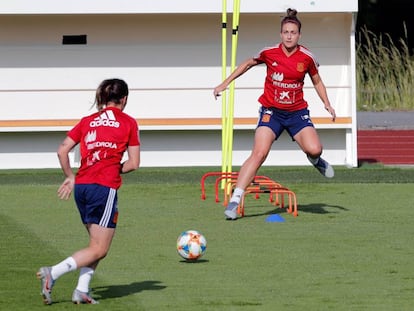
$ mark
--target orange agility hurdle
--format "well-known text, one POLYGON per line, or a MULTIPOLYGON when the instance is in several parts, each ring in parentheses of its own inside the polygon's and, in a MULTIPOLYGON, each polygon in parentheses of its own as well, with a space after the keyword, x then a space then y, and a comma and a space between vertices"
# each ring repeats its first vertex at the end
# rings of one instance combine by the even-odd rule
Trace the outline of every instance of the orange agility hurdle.
MULTIPOLYGON (((201 199, 204 200, 206 199, 205 182, 208 177, 215 176, 220 176, 219 178, 223 179, 224 178, 229 178, 236 177, 238 176, 238 172, 208 172, 203 175, 200 182, 201 186, 201 199)), ((216 195, 216 199, 217 201, 217 197, 216 195)))
MULTIPOLYGON (((245 212, 245 196, 248 194, 256 194, 255 198, 258 199, 260 193, 269 193, 269 202, 276 206, 280 206, 281 208, 285 208, 285 196, 288 196, 288 204, 286 212, 291 214, 295 217, 298 216, 296 196, 294 192, 268 177, 263 175, 256 175, 252 182, 246 189, 241 199, 241 201, 238 207, 238 214, 243 217, 245 212)), ((205 182, 208 177, 213 176, 217 176, 214 187, 215 189, 215 199, 216 203, 220 202, 219 195, 219 185, 222 180, 226 180, 224 191, 224 200, 223 205, 226 206, 236 185, 238 174, 237 172, 208 172, 203 175, 200 182, 201 186, 201 197, 204 201, 206 198, 205 182)))
MULTIPOLYGON (((237 211, 240 216, 244 217, 245 201, 246 194, 255 193, 257 198, 259 193, 269 193, 269 202, 273 203, 276 206, 280 205, 281 209, 285 207, 285 196, 288 195, 288 206, 286 212, 291 214, 295 217, 298 216, 297 205, 297 201, 295 193, 289 189, 283 186, 279 183, 265 176, 257 176, 250 186, 248 186, 243 195, 237 211)), ((235 180, 229 180, 225 189, 224 195, 225 195, 225 206, 235 185, 235 180), (226 189, 232 189, 229 191, 226 189)))
MULTIPOLYGON (((277 197, 281 196, 281 202, 280 207, 284 209, 285 202, 284 198, 286 194, 288 197, 288 206, 286 212, 291 214, 295 217, 298 216, 297 205, 297 201, 296 196, 294 192, 286 188, 280 187, 276 187, 273 189, 246 189, 241 199, 240 204, 238 208, 238 214, 243 217, 245 213, 244 211, 245 207, 245 194, 260 192, 258 193, 271 193, 271 195, 276 195, 277 197)), ((279 205, 277 199, 273 205, 279 205)))
MULTIPOLYGON (((278 183, 266 176, 260 175, 256 176, 255 176, 253 181, 249 187, 246 189, 251 189, 251 187, 255 187, 259 190, 261 186, 271 185, 274 187, 281 187, 283 186, 279 183, 278 183)), ((225 186, 224 191, 224 201, 223 205, 227 205, 232 192, 234 190, 237 180, 231 179, 227 182, 226 188, 225 186)), ((260 198, 259 197, 259 191, 255 192, 251 192, 256 194, 256 199, 260 198)), ((271 193, 269 200, 271 202, 273 202, 273 196, 271 193)), ((217 192, 218 188, 216 188, 217 192)))

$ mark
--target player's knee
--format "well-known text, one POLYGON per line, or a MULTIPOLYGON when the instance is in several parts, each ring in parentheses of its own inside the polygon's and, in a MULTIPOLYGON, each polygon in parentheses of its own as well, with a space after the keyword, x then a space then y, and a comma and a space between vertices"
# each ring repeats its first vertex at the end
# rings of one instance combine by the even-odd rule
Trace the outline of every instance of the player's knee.
POLYGON ((97 260, 101 260, 105 258, 107 256, 108 252, 108 250, 104 249, 97 249, 95 253, 95 254, 97 258, 97 260))
POLYGON ((92 252, 94 259, 94 260, 98 261, 106 257, 108 253, 108 249, 106 247, 102 247, 98 245, 91 245, 89 246, 92 251, 92 252))
POLYGON ((305 151, 306 154, 313 158, 318 158, 322 153, 322 147, 317 145, 313 146, 312 146, 305 151))

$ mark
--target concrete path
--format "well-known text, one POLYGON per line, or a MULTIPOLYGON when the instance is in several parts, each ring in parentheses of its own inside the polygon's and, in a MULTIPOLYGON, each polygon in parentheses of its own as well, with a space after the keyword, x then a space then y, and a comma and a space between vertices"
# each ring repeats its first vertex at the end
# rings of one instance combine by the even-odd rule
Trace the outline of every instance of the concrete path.
POLYGON ((410 111, 406 112, 399 111, 397 112, 357 112, 357 123, 358 129, 414 129, 414 111, 410 111))

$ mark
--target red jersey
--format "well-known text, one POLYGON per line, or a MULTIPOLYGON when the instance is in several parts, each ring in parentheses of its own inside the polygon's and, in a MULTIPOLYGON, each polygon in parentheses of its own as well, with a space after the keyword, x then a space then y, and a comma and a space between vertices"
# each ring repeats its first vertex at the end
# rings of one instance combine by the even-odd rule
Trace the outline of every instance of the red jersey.
POLYGON ((282 110, 291 111, 295 111, 307 108, 308 104, 303 97, 303 91, 304 79, 307 72, 311 76, 318 74, 318 64, 311 52, 305 47, 298 45, 298 49, 291 55, 287 57, 282 49, 282 45, 278 44, 277 46, 263 49, 254 59, 261 63, 265 63, 267 67, 267 73, 264 86, 264 93, 260 96, 259 101, 264 107, 274 107, 282 110))
POLYGON ((98 112, 86 117, 82 118, 78 124, 68 132, 68 136, 80 145, 81 165, 77 173, 75 180, 75 184, 98 184, 116 189, 120 187, 122 182, 120 174, 121 162, 124 153, 128 146, 139 146, 140 142, 139 138, 138 125, 135 119, 124 113, 120 109, 113 107, 109 107, 98 112))

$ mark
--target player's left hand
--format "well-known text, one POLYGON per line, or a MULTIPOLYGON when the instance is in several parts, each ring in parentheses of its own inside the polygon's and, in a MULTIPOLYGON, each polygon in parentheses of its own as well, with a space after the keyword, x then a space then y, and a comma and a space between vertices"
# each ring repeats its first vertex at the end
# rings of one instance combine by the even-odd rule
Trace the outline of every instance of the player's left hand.
POLYGON ((227 86, 222 83, 223 84, 221 84, 214 88, 213 93, 214 96, 217 101, 217 99, 218 97, 222 95, 220 94, 224 91, 225 91, 227 86))
POLYGON ((330 113, 332 117, 332 121, 335 122, 336 117, 336 113, 334 108, 333 107, 329 105, 330 106, 325 106, 325 109, 330 113))

